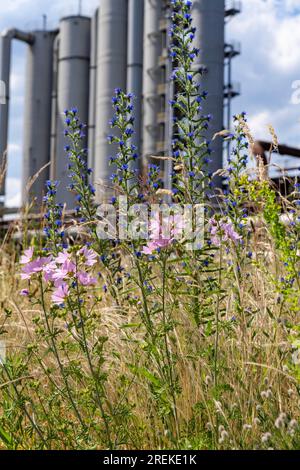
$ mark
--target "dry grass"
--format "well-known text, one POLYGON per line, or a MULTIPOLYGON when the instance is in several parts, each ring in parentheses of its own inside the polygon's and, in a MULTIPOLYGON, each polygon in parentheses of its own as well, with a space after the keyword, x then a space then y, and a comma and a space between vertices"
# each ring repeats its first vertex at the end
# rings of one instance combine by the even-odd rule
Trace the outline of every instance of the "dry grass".
MULTIPOLYGON (((190 297, 169 291, 167 305, 177 323, 170 348, 177 357, 176 369, 181 390, 177 403, 178 422, 182 431, 180 446, 195 448, 261 448, 272 444, 262 444, 262 437, 267 431, 272 434, 273 446, 280 448, 288 446, 283 431, 275 427, 275 422, 280 413, 286 413, 289 419, 299 420, 299 402, 296 381, 287 368, 291 351, 290 342, 286 325, 287 321, 298 322, 297 314, 290 317, 288 307, 277 301, 277 295, 274 280, 280 270, 280 264, 273 246, 268 237, 265 226, 256 231, 253 243, 253 260, 251 269, 247 266, 239 279, 225 276, 223 282, 226 295, 221 304, 222 320, 219 342, 218 400, 217 401, 212 366, 211 353, 214 343, 214 335, 208 335, 209 320, 197 328, 190 314, 190 297), (227 433, 218 438, 210 430, 220 428, 222 434, 223 426, 227 433), (235 305, 237 294, 240 299, 240 317, 236 312, 235 305)), ((106 369, 109 375, 108 392, 112 403, 118 399, 119 377, 125 375, 129 376, 127 400, 134 409, 134 417, 131 422, 134 441, 124 447, 151 448, 170 447, 170 442, 160 418, 155 411, 155 402, 143 377, 129 373, 128 365, 137 362, 141 365, 147 365, 147 360, 140 343, 142 337, 140 328, 123 328, 125 324, 140 323, 138 308, 122 303, 122 308, 116 306, 111 297, 107 296, 95 310, 98 326, 89 340, 91 349, 98 335, 107 336, 108 340, 105 347, 106 369)), ((27 300, 23 300, 18 293, 21 287, 18 272, 18 265, 13 261, 18 257, 12 245, 8 243, 1 248, 0 293, 1 317, 5 308, 11 309, 11 315, 6 326, 5 341, 8 355, 18 355, 36 335, 32 318, 41 313, 38 306, 30 309, 27 300)), ((42 369, 35 364, 23 381, 39 378, 45 381, 45 394, 47 394, 47 380, 42 369)), ((212 310, 217 309, 217 296, 213 295, 209 300, 212 310)), ((77 358, 83 365, 86 359, 77 354, 77 358)), ((60 377, 58 373, 53 376, 59 385, 60 377)), ((65 364, 75 357, 63 358, 65 364)), ((200 282, 206 282, 204 273, 200 282)), ((152 364, 152 372, 157 372, 152 364)))

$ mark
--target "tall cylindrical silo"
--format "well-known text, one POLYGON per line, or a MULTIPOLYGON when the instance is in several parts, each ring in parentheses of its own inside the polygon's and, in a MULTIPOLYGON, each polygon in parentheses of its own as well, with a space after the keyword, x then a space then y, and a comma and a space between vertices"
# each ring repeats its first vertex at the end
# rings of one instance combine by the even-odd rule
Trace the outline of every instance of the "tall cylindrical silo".
POLYGON ((132 143, 137 146, 138 152, 139 154, 141 150, 141 137, 142 103, 143 70, 143 32, 144 10, 144 2, 140 0, 129 0, 128 7, 128 39, 127 62, 127 92, 132 93, 135 97, 134 106, 135 128, 135 135, 133 136, 132 143))
POLYGON ((45 182, 49 177, 49 166, 43 169, 38 177, 38 172, 46 165, 50 162, 51 107, 52 77, 53 44, 55 33, 44 31, 34 31, 34 43, 28 47, 27 55, 26 74, 26 83, 24 129, 22 190, 23 198, 23 203, 27 201, 28 197, 35 197, 39 205, 42 201, 42 197, 45 191, 45 182), (30 188, 26 188, 31 177, 36 177, 30 188))
POLYGON ((52 92, 51 115, 51 132, 50 155, 50 163, 51 161, 50 170, 50 178, 54 180, 55 172, 55 160, 56 150, 57 128, 57 106, 58 84, 58 60, 60 39, 60 35, 58 33, 54 40, 53 49, 53 57, 52 80, 52 92))
POLYGON ((156 155, 156 146, 158 138, 158 132, 157 117, 159 109, 159 98, 157 89, 159 82, 159 71, 158 60, 161 49, 159 27, 159 23, 162 13, 162 0, 145 0, 144 25, 144 58, 143 81, 143 161, 144 165, 150 155, 156 155))
POLYGON ((109 165, 109 157, 114 151, 113 147, 107 142, 107 136, 110 132, 109 120, 111 119, 113 112, 111 100, 115 88, 126 89, 127 36, 127 0, 101 0, 99 14, 98 49, 97 84, 96 136, 95 167, 94 175, 96 186, 98 200, 103 200, 109 197, 110 175, 112 171, 109 165))
MULTIPOLYGON (((0 80, 4 83, 3 87, 5 92, 4 102, 0 104, 0 171, 2 170, 4 154, 7 149, 8 133, 9 103, 10 61, 11 63, 11 37, 3 33, 0 37, 0 80)), ((4 179, 3 183, 0 187, 0 199, 4 194, 4 179)), ((1 206, 1 200, 0 203, 1 206)))
MULTIPOLYGON (((53 176, 60 181, 57 194, 57 199, 61 202, 66 203, 68 209, 72 209, 75 205, 74 196, 66 189, 70 183, 68 164, 68 159, 66 154, 64 148, 68 141, 64 134, 65 122, 64 110, 76 107, 78 110, 78 115, 81 121, 87 124, 89 116, 89 78, 90 56, 90 36, 91 22, 90 18, 81 16, 70 16, 63 18, 60 22, 59 45, 58 70, 57 116, 56 141, 56 146, 52 171, 53 176)), ((87 138, 83 143, 84 148, 87 144, 87 138)))
MULTIPOLYGON (((203 105, 203 114, 211 114, 213 118, 207 135, 211 138, 216 132, 223 130, 223 110, 224 88, 224 28, 225 22, 224 18, 225 12, 225 4, 224 0, 195 0, 193 3, 192 15, 193 19, 193 24, 197 29, 196 31, 195 44, 200 50, 197 66, 204 66, 206 70, 201 81, 204 90, 208 91, 208 96, 203 105)), ((213 172, 223 167, 223 152, 221 139, 216 139, 212 145, 213 152, 211 157, 210 170, 213 172)), ((220 179, 215 183, 220 184, 220 179)))
POLYGON ((98 45, 98 25, 99 7, 92 18, 91 27, 91 47, 90 70, 90 86, 89 109, 89 114, 88 137, 88 163, 89 167, 94 168, 95 154, 95 138, 96 116, 96 101, 97 79, 97 67, 98 45))

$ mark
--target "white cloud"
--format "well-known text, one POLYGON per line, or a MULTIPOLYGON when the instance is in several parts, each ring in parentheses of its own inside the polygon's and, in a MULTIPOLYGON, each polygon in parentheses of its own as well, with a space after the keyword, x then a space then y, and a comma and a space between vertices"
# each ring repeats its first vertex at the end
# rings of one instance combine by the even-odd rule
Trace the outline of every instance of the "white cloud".
POLYGON ((274 67, 280 69, 285 73, 293 72, 298 73, 298 71, 300 60, 300 49, 298 45, 300 41, 300 16, 291 16, 293 17, 285 18, 276 24, 276 34, 272 34, 273 40, 273 46, 270 50, 270 59, 274 67))
POLYGON ((14 1, 6 2, 5 4, 5 8, 4 5, 1 5, 1 10, 7 14, 14 12, 20 11, 20 9, 22 9, 26 8, 26 2, 28 5, 28 0, 12 0, 14 1))
POLYGON ((272 119, 271 113, 267 111, 263 111, 256 114, 257 115, 252 115, 249 120, 249 125, 251 129, 251 131, 255 139, 260 140, 265 140, 269 138, 270 138, 267 126, 271 123, 272 119))

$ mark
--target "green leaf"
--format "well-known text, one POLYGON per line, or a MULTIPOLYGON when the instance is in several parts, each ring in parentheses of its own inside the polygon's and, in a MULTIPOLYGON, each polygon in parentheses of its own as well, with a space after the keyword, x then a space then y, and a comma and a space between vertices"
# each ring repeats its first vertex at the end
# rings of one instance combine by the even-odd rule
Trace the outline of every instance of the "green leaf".
POLYGON ((130 370, 140 376, 144 377, 150 381, 154 386, 158 387, 162 386, 161 385, 159 378, 153 374, 148 370, 144 367, 137 367, 133 365, 129 365, 130 370))
POLYGON ((124 324, 120 326, 120 329, 133 328, 137 328, 141 326, 141 323, 126 323, 128 324, 124 324))
POLYGON ((13 441, 10 435, 0 426, 0 438, 7 446, 11 447, 13 443, 13 441))

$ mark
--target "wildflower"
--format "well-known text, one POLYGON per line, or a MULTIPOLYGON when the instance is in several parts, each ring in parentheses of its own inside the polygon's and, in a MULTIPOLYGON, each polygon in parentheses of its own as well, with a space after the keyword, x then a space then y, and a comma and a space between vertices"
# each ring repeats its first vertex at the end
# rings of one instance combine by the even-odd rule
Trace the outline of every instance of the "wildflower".
POLYGON ((261 397, 264 399, 268 399, 272 397, 272 393, 271 389, 267 389, 269 390, 263 391, 261 393, 261 397))
POLYGON ((243 430, 248 431, 246 430, 251 430, 252 429, 252 425, 248 424, 244 424, 243 426, 243 430))
POLYGON ((288 427, 291 429, 296 429, 298 426, 298 422, 294 419, 293 419, 289 422, 288 427))
POLYGON ((223 429, 220 435, 219 442, 221 444, 227 439, 228 439, 229 436, 227 431, 224 429, 223 429))
POLYGON ((147 245, 143 248, 142 253, 144 254, 151 255, 154 251, 166 248, 172 244, 175 239, 178 239, 182 232, 183 228, 183 222, 182 217, 178 214, 167 216, 168 217, 163 217, 162 223, 158 220, 156 216, 151 218, 150 229, 150 240, 147 245))
POLYGON ((64 251, 60 252, 58 256, 56 257, 55 262, 58 264, 63 264, 70 259, 71 254, 66 250, 62 250, 64 251))
POLYGON ((205 428, 206 426, 206 430, 209 431, 213 431, 213 426, 211 422, 207 422, 205 428))
POLYGON ((87 273, 82 271, 80 271, 77 276, 78 282, 84 286, 89 286, 94 285, 97 283, 97 279, 96 278, 91 276, 87 273))
POLYGON ((87 266, 93 266, 97 261, 97 255, 95 251, 91 249, 89 249, 85 246, 78 251, 78 256, 83 255, 84 259, 84 264, 87 266))
POLYGON ((284 421, 283 421, 279 418, 278 417, 275 421, 275 427, 278 429, 280 429, 284 427, 284 421))
POLYGON ((169 246, 171 242, 171 239, 159 239, 157 240, 148 242, 148 244, 142 248, 142 253, 146 255, 151 255, 154 251, 159 250, 163 248, 165 248, 169 246))
POLYGON ((23 267, 21 274, 21 279, 26 280, 26 279, 30 279, 32 275, 42 271, 44 266, 48 261, 50 259, 46 258, 40 258, 40 257, 30 262, 23 267))
POLYGON ((45 282, 54 282, 55 280, 54 275, 57 268, 57 266, 55 262, 53 261, 51 261, 43 267, 43 271, 44 277, 45 282))
POLYGON ((25 250, 23 255, 22 255, 20 260, 20 264, 25 264, 29 263, 32 259, 34 250, 31 246, 29 249, 25 250))
POLYGON ((275 421, 275 427, 278 429, 284 428, 285 426, 286 421, 287 417, 285 413, 280 413, 280 414, 276 420, 275 421))
POLYGON ((21 296, 28 296, 29 294, 29 293, 28 289, 22 289, 20 293, 21 296))
POLYGON ((209 220, 210 228, 210 232, 212 236, 211 240, 214 245, 220 246, 222 241, 226 241, 230 240, 235 243, 239 242, 242 237, 236 232, 233 225, 231 221, 220 221, 219 223, 213 218, 209 220))
POLYGON ((262 443, 266 443, 270 440, 272 436, 270 432, 267 432, 263 434, 261 438, 262 443))
POLYGON ((65 261, 63 265, 55 271, 53 277, 55 281, 59 281, 63 280, 70 274, 74 273, 76 269, 76 267, 74 263, 72 261, 68 260, 66 261, 65 261))
POLYGON ((67 297, 69 292, 69 288, 66 282, 62 282, 56 289, 53 293, 51 299, 53 303, 54 304, 58 305, 62 305, 67 297))

